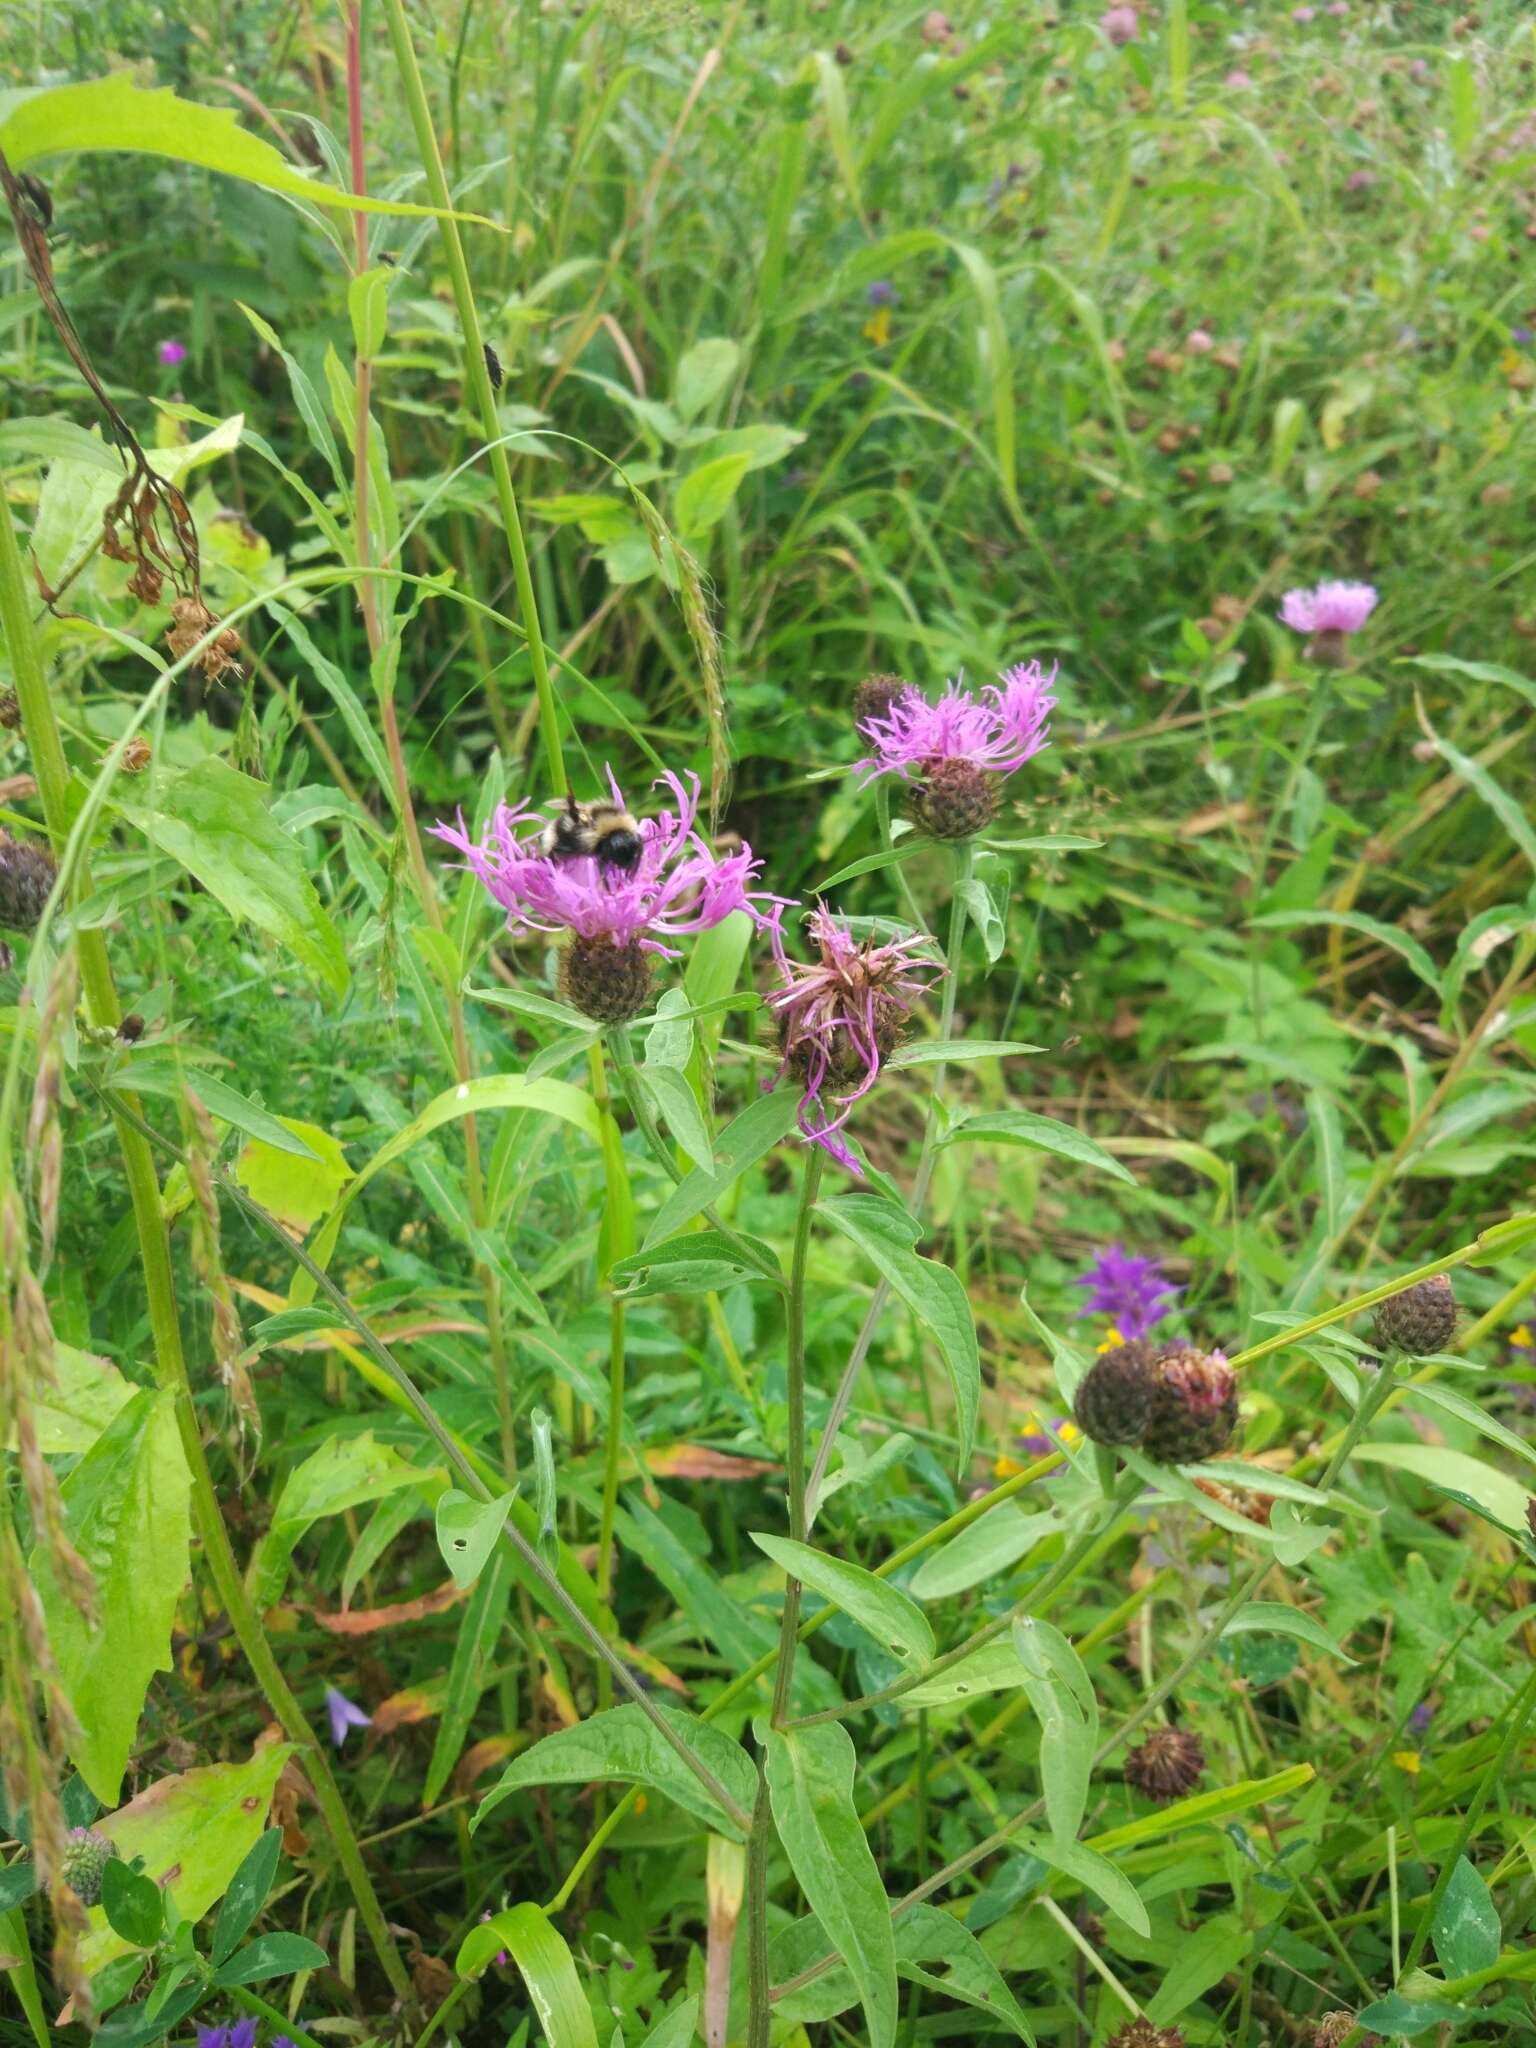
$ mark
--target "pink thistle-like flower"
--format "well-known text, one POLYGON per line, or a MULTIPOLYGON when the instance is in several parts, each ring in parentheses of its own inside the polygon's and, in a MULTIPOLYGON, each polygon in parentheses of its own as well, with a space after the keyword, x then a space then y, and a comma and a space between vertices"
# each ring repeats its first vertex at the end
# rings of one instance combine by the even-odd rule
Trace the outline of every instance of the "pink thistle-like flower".
MULTIPOLYGON (((608 938, 621 947, 637 943, 642 950, 677 958, 673 938, 714 928, 735 909, 747 910, 761 928, 777 920, 781 900, 751 888, 762 867, 747 845, 721 858, 712 854, 696 830, 700 782, 692 775, 689 789, 673 774, 662 776, 678 807, 639 821, 641 855, 631 871, 612 866, 591 855, 565 856, 543 852, 541 842, 548 821, 524 806, 499 806, 483 842, 474 843, 462 825, 435 824, 432 833, 465 855, 465 863, 506 913, 508 926, 553 934, 565 930, 587 939, 608 938)), ((610 774, 610 793, 616 809, 626 809, 621 792, 610 774)))
POLYGON ((1378 593, 1372 585, 1358 582, 1326 581, 1311 589, 1294 589, 1284 594, 1280 612, 1281 621, 1296 631, 1310 635, 1329 633, 1348 635, 1360 631, 1378 603, 1378 593))
POLYGON ((157 353, 158 361, 163 367, 172 368, 177 367, 187 359, 189 352, 185 344, 175 338, 162 341, 158 346, 157 353))
POLYGON ((1099 24, 1109 41, 1117 46, 1122 46, 1135 40, 1139 31, 1139 19, 1136 7, 1129 5, 1117 5, 1111 7, 1100 17, 1099 24))
POLYGON ((864 719, 859 729, 874 751, 855 765, 866 782, 882 774, 896 774, 914 786, 914 811, 919 823, 936 838, 968 838, 989 823, 997 808, 996 779, 1021 767, 1048 743, 1048 718, 1057 701, 1051 693, 1058 669, 1046 676, 1037 660, 1002 671, 999 685, 986 685, 977 695, 953 681, 935 704, 913 689, 895 700, 883 714, 864 719))
POLYGON ((913 1001, 946 971, 938 959, 919 956, 934 943, 922 933, 883 940, 857 938, 846 924, 819 903, 804 920, 819 956, 809 965, 790 958, 776 922, 771 933, 781 985, 765 998, 778 1020, 783 1059, 778 1078, 792 1069, 804 1084, 798 1119, 803 1136, 856 1175, 863 1170, 840 1134, 855 1105, 872 1089, 886 1059, 901 1041, 913 1001))
POLYGON ((1245 70, 1239 67, 1226 74, 1225 83, 1233 89, 1245 89, 1251 86, 1252 82, 1251 74, 1245 70))

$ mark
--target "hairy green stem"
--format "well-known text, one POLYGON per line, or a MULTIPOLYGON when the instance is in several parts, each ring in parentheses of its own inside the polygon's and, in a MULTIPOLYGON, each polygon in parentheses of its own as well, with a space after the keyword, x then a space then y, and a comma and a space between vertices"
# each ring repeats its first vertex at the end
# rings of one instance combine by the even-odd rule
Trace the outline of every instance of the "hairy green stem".
MULTIPOLYGON (((612 1586, 614 1533, 621 1459, 625 1384, 625 1307, 622 1298, 613 1293, 610 1280, 610 1345, 608 1395, 597 1574, 598 1597, 607 1605, 612 1586)), ((603 1233, 611 1264, 628 1256, 634 1249, 633 1210, 620 1133, 611 1108, 602 1040, 590 1047, 589 1064, 594 1100, 597 1106, 605 1174, 606 1206, 603 1233)), ((610 1691, 609 1674, 604 1666, 599 1671, 600 1694, 610 1691)))
POLYGON ((390 35, 400 81, 433 205, 443 210, 438 227, 461 330, 467 383, 473 395, 488 446, 493 481, 512 564, 514 580, 536 694, 541 741, 551 792, 563 796, 568 786, 561 745, 559 711, 553 691, 518 504, 498 417, 496 396, 487 365, 482 334, 457 219, 451 218, 452 200, 403 0, 384 0, 390 35))
MULTIPOLYGON (((173 1395, 178 1432, 188 1467, 195 1519, 210 1575, 250 1667, 287 1737, 298 1746, 348 1884, 390 1984, 399 1997, 409 1992, 410 1978, 387 1924, 330 1766, 277 1664, 265 1631, 246 1594, 223 1520, 198 1425, 182 1342, 160 1186, 135 1099, 127 1097, 113 1116, 136 1228, 150 1319, 157 1383, 173 1395)), ((29 612, 24 572, 8 502, 0 501, 0 616, 45 823, 56 854, 62 854, 71 830, 69 771, 29 612)), ((122 1018, 104 935, 96 928, 79 928, 74 935, 87 1016, 93 1026, 115 1028, 122 1018)), ((91 894, 90 874, 82 858, 75 880, 80 897, 91 894)))
MULTIPOLYGON (((813 1522, 832 1451, 877 1327, 891 1293, 890 1282, 879 1279, 827 1414, 808 1484, 808 1523, 813 1522)), ((945 1046, 951 1040, 963 952, 967 914, 962 885, 970 879, 973 856, 969 840, 956 844, 944 984, 938 1042, 945 1046)), ((947 1063, 942 1059, 933 1064, 930 1096, 921 1151, 913 1185, 911 1211, 914 1217, 920 1219, 936 1163, 936 1145, 941 1109, 941 1094, 947 1063)))

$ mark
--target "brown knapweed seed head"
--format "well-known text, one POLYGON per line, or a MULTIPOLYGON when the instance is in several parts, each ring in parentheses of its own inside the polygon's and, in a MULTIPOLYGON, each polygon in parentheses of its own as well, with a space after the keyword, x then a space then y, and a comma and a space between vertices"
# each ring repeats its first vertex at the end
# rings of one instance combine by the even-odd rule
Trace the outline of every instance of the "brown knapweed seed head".
MULTIPOLYGON (((1337 2009, 1324 2014, 1316 2023, 1312 2038, 1312 2048, 1337 2048, 1348 2039, 1356 2024, 1355 2014, 1347 2010, 1337 2009)), ((1381 2037, 1373 2033, 1363 2033, 1358 2037, 1357 2048, 1380 2048, 1381 2037)))
POLYGON ((1141 1447, 1160 1464, 1191 1464, 1217 1455, 1230 1444, 1238 1419, 1237 1379, 1222 1354, 1176 1345, 1161 1352, 1152 1370, 1151 1418, 1141 1447))
POLYGON ((0 838, 0 927, 27 934, 35 929, 55 880, 56 868, 51 856, 38 845, 0 838))
POLYGON ((861 728, 868 719, 885 717, 893 704, 913 687, 901 676, 889 672, 866 675, 855 688, 852 706, 855 725, 861 728))
POLYGON ((1449 1276, 1442 1274, 1418 1283, 1387 1299, 1377 1307, 1373 1331, 1374 1341, 1383 1349, 1394 1348, 1411 1356, 1422 1356, 1444 1350, 1454 1336, 1457 1319, 1457 1305, 1449 1276))
POLYGON ((1074 1407, 1076 1424, 1091 1441, 1108 1446, 1139 1444, 1151 1419, 1153 1395, 1153 1368, 1158 1355, 1157 1347, 1143 1339, 1122 1344, 1098 1356, 1078 1387, 1074 1407))
POLYGON ((116 1853, 112 1842, 103 1834, 93 1828, 77 1827, 69 1831, 59 1873, 85 1906, 95 1905, 100 1900, 102 1877, 106 1865, 116 1853))
POLYGON ((1179 2028, 1159 2028, 1147 2019, 1136 2018, 1107 2039, 1105 2048, 1185 2048, 1185 2035, 1179 2028))
POLYGON ((922 769, 917 780, 909 786, 909 806, 914 822, 934 839, 953 841, 970 839, 990 825, 997 813, 1000 800, 1000 778, 962 758, 936 759, 922 769))
POLYGON ((605 1024, 625 1023, 647 1008, 651 995, 651 957, 637 941, 617 945, 606 934, 590 939, 574 933, 561 956, 559 986, 563 999, 588 1017, 605 1024))
POLYGON ((1142 1744, 1128 1751, 1124 1766, 1125 1778, 1136 1790, 1159 1804, 1187 1796, 1196 1785, 1205 1767, 1203 1747, 1198 1737, 1184 1728, 1165 1726, 1152 1729, 1142 1744))

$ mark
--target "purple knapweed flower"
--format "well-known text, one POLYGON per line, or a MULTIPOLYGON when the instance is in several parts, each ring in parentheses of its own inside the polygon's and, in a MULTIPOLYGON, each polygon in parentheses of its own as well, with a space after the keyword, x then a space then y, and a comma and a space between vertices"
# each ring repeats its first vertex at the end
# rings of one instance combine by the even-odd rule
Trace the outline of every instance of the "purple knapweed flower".
POLYGON ((1055 664, 1047 677, 1037 660, 1002 671, 999 685, 986 685, 977 695, 953 681, 935 704, 913 689, 891 703, 886 712, 863 721, 859 729, 874 750, 856 765, 866 782, 881 774, 899 774, 911 787, 913 817, 933 838, 968 839, 991 822, 999 805, 998 778, 1021 767, 1048 743, 1048 718, 1057 701, 1050 691, 1058 673, 1055 664))
POLYGON ((1315 590, 1288 590, 1280 602, 1280 618, 1296 633, 1307 633, 1317 641, 1330 633, 1342 639, 1349 633, 1357 633, 1376 608, 1376 591, 1371 584, 1319 584, 1315 590))
POLYGON ((185 344, 179 340, 172 338, 159 343, 157 351, 158 362, 164 367, 171 368, 177 367, 187 359, 189 352, 185 344))
POLYGON ((866 290, 867 303, 872 307, 891 306, 897 303, 898 295, 894 286, 889 280, 878 279, 870 282, 866 290))
MULTIPOLYGON (((470 839, 460 814, 456 827, 438 823, 432 832, 464 855, 466 864, 506 914, 508 928, 572 936, 561 962, 561 988, 566 1000, 599 1022, 619 1023, 639 1013, 649 1000, 649 955, 678 956, 673 939, 716 927, 735 910, 747 911, 762 930, 777 923, 784 901, 753 887, 762 867, 748 846, 718 858, 696 831, 700 780, 662 776, 678 807, 634 824, 641 850, 630 864, 619 865, 591 853, 565 853, 548 845, 549 821, 523 806, 499 806, 482 843, 470 839)), ((625 814, 622 792, 609 773, 612 806, 625 814)))
POLYGON ((1109 8, 1099 19, 1099 25, 1109 41, 1117 46, 1122 46, 1135 40, 1139 30, 1139 20, 1137 8, 1131 5, 1117 5, 1109 8))
POLYGON ((782 1059, 779 1076, 792 1069, 803 1084, 798 1120, 803 1135, 856 1175, 863 1170, 840 1134, 855 1105, 872 1089, 885 1060, 900 1042, 913 1000, 946 971, 937 959, 920 957, 933 942, 923 933, 883 940, 859 939, 820 903, 804 919, 819 956, 813 963, 801 963, 787 955, 777 923, 771 936, 781 984, 765 998, 778 1021, 782 1059))
POLYGON ((1073 1284, 1092 1290, 1079 1315, 1106 1314, 1123 1340, 1142 1339, 1168 1312, 1168 1307, 1184 1290, 1168 1281, 1157 1258, 1128 1253, 1120 1243, 1111 1244, 1073 1284))
POLYGON ((338 1689, 327 1685, 324 1695, 324 1703, 329 1717, 332 1742, 338 1750, 343 1747, 349 1729, 353 1727, 365 1728, 371 1725, 371 1716, 359 1706, 350 1700, 338 1689))

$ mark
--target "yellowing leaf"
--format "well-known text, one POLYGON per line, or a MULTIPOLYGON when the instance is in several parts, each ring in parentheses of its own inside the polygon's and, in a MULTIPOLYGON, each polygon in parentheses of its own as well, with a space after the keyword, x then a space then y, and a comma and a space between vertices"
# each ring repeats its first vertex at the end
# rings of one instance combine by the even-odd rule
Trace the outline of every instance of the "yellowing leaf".
POLYGON ((329 1132, 299 1119, 278 1118, 283 1126, 305 1142, 318 1157, 309 1161, 259 1141, 249 1142, 239 1155, 234 1176, 250 1196, 290 1228, 302 1234, 331 1209, 352 1174, 340 1144, 329 1132))

